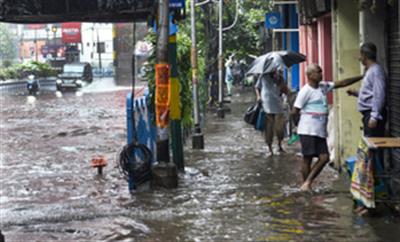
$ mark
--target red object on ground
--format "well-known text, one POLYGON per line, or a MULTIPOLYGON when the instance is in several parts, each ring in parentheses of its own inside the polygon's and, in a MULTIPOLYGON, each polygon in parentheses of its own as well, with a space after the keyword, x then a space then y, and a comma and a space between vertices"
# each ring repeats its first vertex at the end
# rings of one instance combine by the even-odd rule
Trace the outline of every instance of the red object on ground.
POLYGON ((96 156, 92 158, 91 163, 91 167, 99 169, 98 170, 98 174, 102 175, 102 171, 103 167, 107 166, 107 162, 106 158, 102 155, 98 155, 100 156, 96 156))
POLYGON ((91 166, 94 167, 99 167, 99 166, 103 167, 107 165, 107 161, 103 155, 98 155, 100 156, 97 156, 93 158, 92 158, 91 162, 91 166))

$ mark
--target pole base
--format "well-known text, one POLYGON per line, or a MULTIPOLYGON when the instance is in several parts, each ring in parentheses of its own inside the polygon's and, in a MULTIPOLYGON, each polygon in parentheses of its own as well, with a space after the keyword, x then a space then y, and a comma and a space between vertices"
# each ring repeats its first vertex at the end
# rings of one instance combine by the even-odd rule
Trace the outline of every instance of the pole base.
POLYGON ((171 162, 168 163, 164 162, 160 162, 160 163, 152 167, 152 175, 151 186, 154 188, 160 187, 162 188, 166 188, 170 189, 177 188, 178 184, 178 174, 176 166, 171 162))
POLYGON ((170 162, 169 147, 169 140, 167 139, 165 140, 158 140, 156 145, 157 149, 157 161, 162 162, 170 162))
POLYGON ((193 133, 192 140, 192 148, 195 149, 204 149, 204 137, 202 133, 195 133, 194 135, 193 133))
POLYGON ((225 117, 225 112, 223 107, 219 107, 217 110, 217 117, 221 119, 224 119, 225 117))

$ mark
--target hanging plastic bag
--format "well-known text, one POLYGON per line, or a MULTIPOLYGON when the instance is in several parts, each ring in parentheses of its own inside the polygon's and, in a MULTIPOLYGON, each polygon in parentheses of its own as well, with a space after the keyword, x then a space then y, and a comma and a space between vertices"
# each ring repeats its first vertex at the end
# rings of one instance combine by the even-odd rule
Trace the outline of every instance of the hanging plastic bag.
POLYGON ((253 125, 255 127, 257 122, 258 116, 261 109, 261 103, 259 102, 252 104, 246 111, 244 115, 244 121, 249 124, 253 125))

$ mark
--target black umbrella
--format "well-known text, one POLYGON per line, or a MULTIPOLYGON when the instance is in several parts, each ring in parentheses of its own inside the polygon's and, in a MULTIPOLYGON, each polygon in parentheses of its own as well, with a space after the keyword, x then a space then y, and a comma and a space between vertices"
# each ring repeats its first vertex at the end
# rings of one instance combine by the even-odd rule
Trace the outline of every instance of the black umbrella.
POLYGON ((246 74, 262 74, 269 73, 281 68, 286 67, 291 67, 292 65, 300 63, 306 60, 306 56, 300 53, 292 51, 273 51, 258 57, 254 60, 246 74))

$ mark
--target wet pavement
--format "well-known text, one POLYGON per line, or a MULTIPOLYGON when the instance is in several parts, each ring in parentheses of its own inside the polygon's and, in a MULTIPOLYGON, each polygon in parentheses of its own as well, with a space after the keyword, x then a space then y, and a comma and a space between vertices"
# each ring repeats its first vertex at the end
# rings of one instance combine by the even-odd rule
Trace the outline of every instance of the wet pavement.
POLYGON ((1 199, 1 229, 7 241, 258 241, 396 241, 400 236, 400 221, 387 213, 371 218, 362 218, 352 213, 352 202, 348 191, 347 178, 326 167, 315 183, 317 193, 313 195, 305 194, 298 191, 300 179, 299 168, 299 158, 293 155, 300 150, 298 146, 286 147, 288 153, 270 158, 265 157, 266 148, 261 135, 242 121, 242 114, 253 98, 250 92, 234 96, 231 106, 233 112, 223 120, 219 120, 211 113, 207 113, 207 124, 203 130, 205 138, 205 150, 193 152, 189 143, 185 149, 186 172, 180 175, 178 188, 171 190, 152 190, 144 186, 132 196, 128 193, 127 184, 119 173, 114 160, 118 152, 126 142, 125 99, 127 88, 106 92, 92 90, 81 93, 69 93, 57 98, 53 92, 41 95, 35 100, 22 96, 1 96, 1 165, 0 169, 1 199), (90 159, 99 154, 106 155, 109 164, 103 172, 103 177, 96 176, 96 171, 90 167, 90 159))

